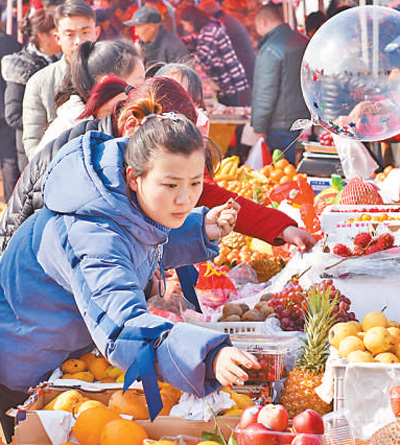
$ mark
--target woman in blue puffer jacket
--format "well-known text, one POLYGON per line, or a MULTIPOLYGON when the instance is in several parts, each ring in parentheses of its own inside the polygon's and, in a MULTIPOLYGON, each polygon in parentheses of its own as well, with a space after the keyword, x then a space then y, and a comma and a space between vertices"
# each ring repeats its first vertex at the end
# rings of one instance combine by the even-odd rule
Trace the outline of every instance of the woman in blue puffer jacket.
POLYGON ((156 378, 199 396, 204 396, 220 386, 243 382, 248 376, 238 365, 250 368, 259 366, 253 356, 232 347, 228 335, 184 323, 174 324, 164 319, 148 313, 143 289, 159 264, 168 269, 211 259, 218 251, 216 239, 227 234, 235 224, 238 207, 237 203, 228 203, 209 211, 205 208, 193 209, 201 193, 206 157, 204 141, 198 129, 184 116, 171 113, 159 115, 161 107, 150 98, 138 102, 131 113, 141 127, 130 138, 115 139, 100 132, 90 132, 70 142, 59 151, 48 168, 42 188, 45 207, 33 215, 17 230, 0 262, 0 413, 5 427, 5 412, 16 399, 26 397, 27 389, 47 379, 50 373, 66 359, 78 356, 96 346, 112 364, 126 371, 126 384, 140 376, 144 387, 151 417, 155 418, 162 406, 156 378))

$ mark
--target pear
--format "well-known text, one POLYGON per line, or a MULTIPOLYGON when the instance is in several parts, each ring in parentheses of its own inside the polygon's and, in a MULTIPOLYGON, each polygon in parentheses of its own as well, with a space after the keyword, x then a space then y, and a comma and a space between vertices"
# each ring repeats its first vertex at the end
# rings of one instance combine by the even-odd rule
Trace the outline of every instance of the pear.
POLYGON ((362 327, 364 332, 366 332, 370 329, 374 327, 381 327, 386 328, 390 326, 386 317, 382 312, 376 311, 372 311, 365 315, 362 321, 362 327))
POLYGON ((347 357, 348 362, 351 363, 371 362, 375 361, 373 356, 370 352, 366 351, 352 351, 347 357))
POLYGON ((378 327, 373 327, 367 331, 364 337, 364 344, 367 350, 369 350, 374 356, 380 353, 387 352, 396 345, 395 339, 386 328, 377 326, 378 327))
POLYGON ((359 338, 356 336, 348 336, 342 340, 339 346, 338 353, 339 355, 343 357, 347 357, 351 352, 356 351, 365 351, 365 347, 363 341, 359 338))
POLYGON ((383 353, 377 354, 375 357, 375 361, 382 363, 399 363, 400 361, 396 355, 390 352, 385 352, 383 353))
POLYGON ((351 324, 342 322, 334 325, 329 331, 328 338, 330 345, 331 345, 338 349, 340 344, 343 339, 349 336, 353 336, 357 335, 358 330, 358 326, 351 324))
POLYGON ((72 413, 76 405, 77 405, 82 401, 86 399, 82 394, 75 390, 69 390, 62 393, 58 396, 53 406, 53 410, 63 410, 68 411, 72 413))

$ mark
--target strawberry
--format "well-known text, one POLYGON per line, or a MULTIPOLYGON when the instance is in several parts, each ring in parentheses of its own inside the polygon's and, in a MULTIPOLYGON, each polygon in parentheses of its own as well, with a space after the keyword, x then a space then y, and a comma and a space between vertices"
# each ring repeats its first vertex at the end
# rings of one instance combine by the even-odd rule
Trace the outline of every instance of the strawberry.
POLYGON ((366 250, 365 249, 365 254, 368 255, 378 252, 382 251, 381 247, 377 244, 373 244, 373 245, 368 246, 366 250))
POLYGON ((333 253, 342 257, 347 257, 351 256, 352 253, 349 247, 345 245, 341 244, 336 244, 333 248, 333 253))
POLYGON ((381 249, 382 250, 388 249, 393 246, 394 242, 394 237, 392 234, 388 233, 383 233, 385 234, 381 234, 377 239, 377 244, 381 249))
POLYGON ((371 243, 372 239, 371 234, 367 232, 363 232, 356 235, 353 241, 354 242, 354 246, 363 249, 367 248, 370 243, 371 243))
POLYGON ((392 409, 393 412, 396 417, 400 417, 400 385, 397 385, 393 387, 389 391, 392 409))

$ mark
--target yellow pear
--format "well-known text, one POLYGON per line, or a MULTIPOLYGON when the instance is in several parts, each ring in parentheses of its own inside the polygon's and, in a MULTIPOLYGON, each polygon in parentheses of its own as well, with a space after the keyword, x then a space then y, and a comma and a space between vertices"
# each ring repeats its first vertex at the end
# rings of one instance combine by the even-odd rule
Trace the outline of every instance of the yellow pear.
POLYGON ((79 380, 88 382, 92 382, 94 381, 94 377, 92 373, 88 371, 83 371, 85 372, 79 372, 72 374, 70 374, 68 378, 71 379, 79 380))
POLYGON ((341 342, 345 337, 349 336, 353 336, 357 335, 358 327, 354 325, 348 323, 340 322, 331 327, 329 331, 328 337, 329 343, 337 349, 338 349, 341 342))
POLYGON ((351 363, 372 362, 374 361, 374 357, 370 352, 366 351, 352 351, 347 357, 348 362, 351 363))
POLYGON ((347 357, 351 352, 358 351, 365 351, 365 347, 363 342, 359 337, 355 336, 348 336, 341 341, 338 350, 339 355, 343 357, 347 357))
POLYGON ((368 350, 374 355, 384 352, 388 352, 395 344, 395 340, 388 330, 383 327, 376 326, 369 329, 366 333, 364 337, 364 344, 367 350, 368 350))
POLYGON ((356 330, 357 332, 358 333, 363 331, 363 329, 361 323, 357 321, 351 320, 353 321, 350 321, 346 322, 346 325, 350 326, 356 330))
POLYGON ((375 361, 382 363, 399 363, 400 361, 398 357, 394 354, 390 352, 386 352, 378 354, 375 357, 375 361))
POLYGON ((365 315, 362 321, 362 327, 364 332, 366 332, 370 329, 374 327, 381 327, 385 328, 389 327, 388 321, 386 317, 382 312, 376 311, 372 311, 365 315))
POLYGON ((67 390, 59 395, 53 406, 53 410, 63 410, 73 412, 75 406, 83 400, 85 399, 82 394, 75 390, 67 390))
POLYGON ((389 327, 393 327, 400 328, 400 323, 396 321, 390 320, 388 322, 389 327))

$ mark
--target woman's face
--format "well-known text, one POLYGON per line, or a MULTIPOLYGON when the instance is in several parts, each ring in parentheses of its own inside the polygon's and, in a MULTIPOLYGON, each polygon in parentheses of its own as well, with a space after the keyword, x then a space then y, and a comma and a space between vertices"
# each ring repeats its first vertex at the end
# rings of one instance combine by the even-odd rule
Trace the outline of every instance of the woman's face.
POLYGON ((47 32, 39 33, 38 36, 38 49, 45 54, 50 56, 54 55, 60 51, 61 51, 61 47, 56 39, 54 34, 56 30, 54 29, 47 32))
MULTIPOLYGON (((145 175, 140 177, 134 176, 129 182, 130 188, 136 192, 138 201, 143 211, 153 220, 169 228, 178 228, 183 224, 186 218, 195 206, 202 192, 205 163, 205 156, 201 150, 197 150, 188 156, 168 152, 161 149, 156 155, 149 170, 145 175)), ((129 170, 129 166, 126 172, 129 176, 129 170)))

